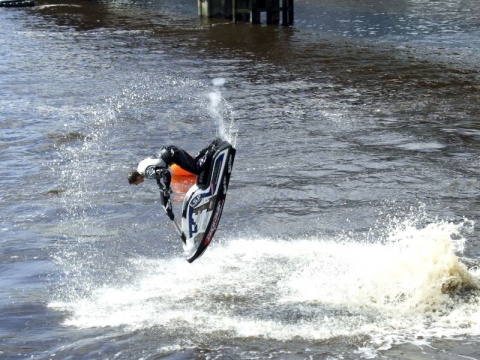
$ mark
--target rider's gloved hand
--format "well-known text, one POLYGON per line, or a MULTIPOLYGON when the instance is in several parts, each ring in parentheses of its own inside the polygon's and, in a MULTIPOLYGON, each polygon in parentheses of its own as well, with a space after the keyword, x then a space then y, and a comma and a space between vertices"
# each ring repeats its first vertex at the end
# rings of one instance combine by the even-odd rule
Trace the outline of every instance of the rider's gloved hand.
POLYGON ((170 198, 168 198, 166 205, 164 205, 165 212, 166 212, 168 217, 173 221, 174 219, 174 214, 173 212, 170 198))

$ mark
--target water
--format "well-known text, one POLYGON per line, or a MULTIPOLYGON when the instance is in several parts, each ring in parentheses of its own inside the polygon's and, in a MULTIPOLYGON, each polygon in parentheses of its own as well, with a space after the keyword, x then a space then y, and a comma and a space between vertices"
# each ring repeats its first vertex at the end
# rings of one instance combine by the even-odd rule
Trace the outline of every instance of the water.
MULTIPOLYGON (((479 153, 479 10, 475 1, 399 1, 394 4, 375 1, 296 1, 295 27, 253 26, 198 18, 196 1, 187 4, 166 0, 150 3, 140 1, 80 2, 68 1, 25 9, 0 9, 1 224, 0 357, 6 359, 480 359, 479 270, 467 267, 465 258, 476 260, 480 255, 477 238, 479 153), (172 143, 194 153, 218 134, 228 138, 237 145, 237 156, 223 217, 214 242, 202 258, 189 265, 182 257, 181 241, 159 205, 157 189, 153 182, 130 188, 125 177, 140 159, 172 143)), ((174 207, 177 213, 189 181, 174 178, 174 207)))

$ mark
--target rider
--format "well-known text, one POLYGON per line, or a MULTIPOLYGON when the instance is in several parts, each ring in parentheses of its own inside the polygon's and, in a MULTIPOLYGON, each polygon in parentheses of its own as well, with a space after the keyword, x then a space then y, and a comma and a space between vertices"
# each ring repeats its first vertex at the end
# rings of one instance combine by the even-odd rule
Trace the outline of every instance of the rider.
POLYGON ((151 179, 156 179, 160 190, 160 197, 162 205, 170 219, 173 220, 174 216, 170 199, 171 190, 170 185, 171 179, 171 175, 167 168, 172 164, 175 163, 185 170, 198 175, 206 168, 211 158, 215 151, 220 139, 216 139, 194 157, 190 155, 184 150, 172 145, 162 148, 158 158, 149 157, 141 161, 138 165, 137 169, 130 172, 128 176, 129 185, 138 185, 144 182, 144 178, 151 179))

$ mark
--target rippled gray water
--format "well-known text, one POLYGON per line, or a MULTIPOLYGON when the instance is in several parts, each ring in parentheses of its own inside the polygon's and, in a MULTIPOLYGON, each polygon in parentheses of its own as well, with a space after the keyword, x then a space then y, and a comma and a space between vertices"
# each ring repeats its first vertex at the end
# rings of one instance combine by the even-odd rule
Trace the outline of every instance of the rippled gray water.
MULTIPOLYGON (((39 3, 30 9, 0 9, 0 195, 2 200, 0 231, 0 357, 7 359, 363 359, 479 359, 480 311, 480 274, 476 267, 468 269, 458 257, 476 259, 480 256, 476 223, 479 217, 479 115, 480 11, 475 0, 398 1, 394 4, 375 1, 296 1, 295 26, 289 28, 198 19, 195 0, 187 4, 166 0, 149 3, 137 1, 39 3), (180 240, 160 207, 155 183, 129 188, 125 175, 142 158, 171 143, 195 152, 224 130, 237 145, 237 156, 223 217, 214 242, 202 258, 189 265, 183 258, 180 240)), ((175 209, 179 209, 189 181, 174 178, 175 209)))

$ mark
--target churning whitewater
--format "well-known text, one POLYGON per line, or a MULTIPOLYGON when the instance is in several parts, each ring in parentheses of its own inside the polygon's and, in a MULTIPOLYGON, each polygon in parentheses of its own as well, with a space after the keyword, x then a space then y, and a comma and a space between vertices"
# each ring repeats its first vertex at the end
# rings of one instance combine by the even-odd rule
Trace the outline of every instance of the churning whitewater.
POLYGON ((179 256, 162 259, 150 257, 133 257, 127 260, 129 264, 118 278, 130 278, 127 283, 96 284, 96 280, 85 278, 82 287, 89 290, 85 295, 52 302, 50 307, 71 313, 64 324, 81 328, 124 327, 131 331, 154 328, 166 333, 183 334, 194 341, 227 337, 248 339, 252 337, 285 341, 297 338, 313 341, 349 336, 364 338, 364 346, 358 350, 371 353, 404 343, 428 343, 432 337, 452 337, 480 332, 479 288, 480 274, 478 268, 468 269, 458 256, 464 250, 465 240, 461 234, 472 230, 472 222, 466 221, 456 224, 440 221, 419 228, 409 220, 397 220, 384 226, 385 238, 356 239, 353 234, 336 237, 320 236, 292 239, 250 238, 227 238, 211 247, 199 263, 188 264, 179 256))

